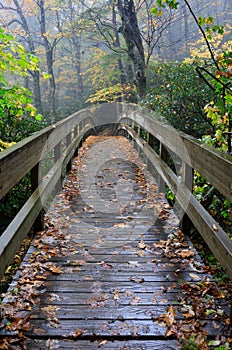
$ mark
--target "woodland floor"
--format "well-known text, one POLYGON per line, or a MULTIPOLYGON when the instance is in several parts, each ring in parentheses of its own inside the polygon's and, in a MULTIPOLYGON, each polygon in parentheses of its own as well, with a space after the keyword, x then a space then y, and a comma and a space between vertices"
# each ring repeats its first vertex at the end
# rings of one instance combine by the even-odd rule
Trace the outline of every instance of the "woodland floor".
POLYGON ((193 343, 198 344, 198 349, 210 349, 220 345, 229 346, 231 340, 228 335, 230 309, 225 297, 214 282, 188 238, 179 230, 178 221, 163 194, 157 193, 157 185, 136 151, 125 137, 113 137, 100 136, 88 138, 79 152, 79 156, 74 159, 71 172, 67 176, 62 192, 56 197, 46 216, 45 230, 37 234, 1 306, 0 349, 109 349, 134 350, 177 349, 193 343))

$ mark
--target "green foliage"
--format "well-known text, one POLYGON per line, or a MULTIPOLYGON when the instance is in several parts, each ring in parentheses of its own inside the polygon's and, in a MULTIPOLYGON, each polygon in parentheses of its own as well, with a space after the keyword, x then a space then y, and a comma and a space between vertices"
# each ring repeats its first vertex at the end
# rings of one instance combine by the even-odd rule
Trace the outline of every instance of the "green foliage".
POLYGON ((151 9, 151 13, 155 14, 153 15, 158 15, 159 13, 159 9, 157 8, 165 8, 167 6, 172 9, 177 9, 179 4, 176 0, 156 0, 157 6, 155 6, 151 9))
POLYGON ((232 202, 225 198, 203 177, 199 173, 195 172, 194 175, 194 180, 193 193, 196 197, 201 203, 209 212, 212 216, 227 233, 232 237, 231 233, 232 227, 232 202))
POLYGON ((214 131, 214 127, 209 119, 206 118, 204 108, 206 103, 215 97, 214 93, 204 82, 199 76, 195 70, 195 67, 186 63, 168 63, 154 62, 151 66, 149 74, 150 80, 150 87, 147 95, 143 102, 145 106, 160 113, 172 126, 198 138, 205 134, 212 134, 214 131))
POLYGON ((11 190, 0 202, 0 210, 1 214, 0 219, 0 233, 4 231, 4 230, 9 224, 13 218, 18 212, 20 208, 21 208, 28 198, 30 194, 30 177, 28 173, 16 186, 14 186, 11 190))
MULTIPOLYGON (((192 9, 189 1, 185 0, 184 1, 188 8, 199 29, 206 44, 208 53, 210 54, 211 62, 205 66, 198 67, 198 71, 209 87, 210 86, 215 91, 217 98, 211 102, 211 106, 206 106, 207 117, 211 120, 216 132, 211 141, 214 146, 219 147, 231 153, 231 141, 232 119, 232 93, 231 88, 232 78, 232 56, 231 45, 228 45, 230 48, 222 53, 218 58, 215 55, 212 47, 210 41, 213 37, 214 34, 223 35, 225 32, 225 28, 214 23, 214 18, 210 16, 206 17, 201 16, 197 18, 192 9)), ((178 4, 176 0, 171 1, 167 0, 156 0, 157 5, 151 11, 155 16, 163 14, 158 10, 167 7, 176 9, 178 8, 178 4)), ((208 136, 208 142, 210 139, 208 136)))
MULTIPOLYGON (((7 148, 26 137, 32 133, 41 129, 45 124, 42 120, 42 116, 36 113, 36 109, 32 104, 31 92, 26 88, 15 84, 16 81, 28 76, 28 71, 34 71, 38 69, 38 59, 34 56, 26 51, 23 46, 16 41, 13 36, 7 34, 0 26, 0 102, 0 150, 7 148)), ((0 231, 3 231, 28 198, 30 194, 30 177, 27 175, 0 201, 0 209, 1 213, 0 222, 0 231)))
POLYGON ((228 133, 232 132, 232 93, 231 89, 232 83, 232 50, 227 52, 223 52, 218 58, 217 63, 217 67, 212 67, 210 71, 205 72, 208 73, 208 79, 211 85, 214 89, 217 96, 217 98, 213 100, 205 106, 205 110, 209 119, 211 119, 212 123, 215 128, 215 135, 211 138, 207 137, 203 140, 223 150, 231 152, 231 137, 228 137, 228 133))
POLYGON ((36 114, 36 110, 32 103, 31 93, 27 88, 11 83, 11 81, 15 81, 20 78, 24 78, 28 75, 28 71, 34 71, 38 69, 38 59, 34 56, 26 51, 23 46, 16 41, 14 37, 4 32, 4 31, 0 26, 0 81, 1 85, 0 90, 0 97, 1 101, 0 106, 0 137, 3 141, 2 145, 7 149, 7 144, 25 137, 26 131, 25 127, 32 124, 28 118, 33 118, 35 126, 41 120, 43 116, 36 114))
POLYGON ((207 38, 208 39, 212 39, 212 35, 213 33, 217 33, 222 35, 224 32, 224 26, 220 26, 216 24, 214 24, 214 18, 210 16, 206 17, 200 16, 198 18, 198 23, 200 27, 204 28, 207 38))
POLYGON ((181 342, 182 346, 181 347, 182 350, 199 350, 200 348, 196 341, 195 336, 196 335, 191 335, 189 339, 182 339, 181 342))

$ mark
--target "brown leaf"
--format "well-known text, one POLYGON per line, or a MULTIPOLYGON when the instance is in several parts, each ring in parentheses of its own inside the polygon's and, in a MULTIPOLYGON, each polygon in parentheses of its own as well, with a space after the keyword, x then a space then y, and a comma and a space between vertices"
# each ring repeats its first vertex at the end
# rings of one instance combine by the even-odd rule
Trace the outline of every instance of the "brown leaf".
POLYGON ((98 343, 98 348, 100 348, 103 344, 104 346, 107 342, 107 340, 99 340, 98 343))
POLYGON ((200 281, 201 279, 202 278, 197 275, 193 273, 188 274, 192 277, 191 278, 197 281, 200 281))
POLYGON ((77 328, 75 332, 75 336, 78 337, 82 335, 82 334, 86 332, 87 331, 84 331, 80 329, 77 328))
POLYGON ((82 330, 78 328, 77 328, 75 332, 71 332, 70 335, 72 339, 76 339, 81 337, 82 334, 86 333, 86 330, 82 330))
POLYGON ((38 329, 33 329, 33 333, 36 335, 44 335, 45 334, 45 330, 40 328, 36 328, 38 329))
POLYGON ((111 269, 114 267, 112 265, 103 261, 100 263, 98 264, 102 265, 105 269, 111 269))
POLYGON ((55 274, 61 274, 62 271, 60 267, 55 265, 54 263, 50 262, 49 262, 45 264, 44 263, 43 267, 51 272, 55 274))
POLYGON ((28 331, 32 329, 32 325, 29 322, 30 318, 30 314, 28 315, 22 319, 18 317, 11 317, 12 321, 8 326, 6 326, 7 329, 15 331, 21 330, 28 331))
POLYGON ((172 327, 175 323, 176 325, 175 314, 175 308, 174 310, 173 306, 169 306, 167 309, 166 313, 162 314, 156 318, 159 320, 157 321, 165 322, 168 328, 170 329, 170 327, 172 327))
POLYGON ((119 300, 119 291, 117 290, 116 289, 113 293, 113 299, 115 300, 119 300))
POLYGON ((144 278, 137 276, 133 277, 130 277, 130 281, 134 282, 135 283, 144 283, 145 282, 144 278))
POLYGON ((139 242, 138 247, 141 249, 145 249, 146 247, 146 245, 143 240, 139 242))
POLYGON ((195 251, 194 250, 182 249, 183 250, 179 250, 177 253, 178 256, 182 258, 187 258, 194 257, 195 253, 195 251))
POLYGON ((130 300, 130 305, 137 305, 140 301, 140 297, 135 297, 137 296, 133 297, 131 301, 130 300))
POLYGON ((69 265, 74 266, 82 266, 87 263, 86 262, 85 260, 77 260, 79 259, 75 260, 69 261, 69 265))
POLYGON ((177 334, 177 327, 173 325, 169 328, 168 329, 165 334, 165 337, 169 337, 177 334))

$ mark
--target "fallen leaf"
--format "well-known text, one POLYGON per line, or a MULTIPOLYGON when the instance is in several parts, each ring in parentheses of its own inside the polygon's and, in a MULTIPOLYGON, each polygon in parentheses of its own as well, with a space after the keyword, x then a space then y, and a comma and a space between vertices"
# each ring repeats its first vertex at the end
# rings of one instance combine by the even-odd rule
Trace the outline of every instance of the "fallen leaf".
POLYGON ((113 299, 115 300, 119 300, 119 291, 117 290, 116 289, 113 293, 113 299))
POLYGON ((86 262, 85 260, 77 260, 79 259, 75 260, 69 261, 69 265, 74 266, 82 266, 87 263, 86 262))
POLYGON ((140 241, 138 245, 139 248, 141 249, 145 249, 146 247, 146 243, 145 245, 144 241, 140 241))
POLYGON ((178 256, 182 258, 187 258, 194 257, 195 253, 195 251, 194 250, 182 249, 183 250, 179 250, 177 253, 178 256))
POLYGON ((70 335, 72 338, 72 339, 76 339, 80 337, 81 337, 82 334, 86 333, 86 330, 82 330, 78 328, 77 328, 75 332, 71 332, 70 335))
POLYGON ((137 296, 133 297, 131 301, 130 300, 130 305, 137 305, 140 301, 140 297, 135 297, 137 296))
POLYGON ((44 263, 43 267, 51 272, 55 274, 61 274, 62 271, 60 267, 55 265, 54 263, 50 262, 49 262, 45 264, 44 263))
POLYGON ((201 279, 202 278, 197 275, 193 273, 191 273, 189 274, 191 278, 197 281, 200 281, 201 279))
POLYGON ((106 269, 111 269, 114 267, 112 265, 103 261, 98 264, 101 265, 106 269))
POLYGON ((44 335, 45 334, 45 330, 40 328, 35 328, 37 329, 33 329, 33 333, 36 335, 44 335))
POLYGON ((135 283, 140 283, 140 284, 145 282, 145 281, 143 277, 136 276, 134 277, 130 277, 130 281, 131 281, 135 283))
POLYGON ((104 346, 107 342, 107 340, 99 340, 98 343, 98 348, 100 348, 103 344, 104 346))

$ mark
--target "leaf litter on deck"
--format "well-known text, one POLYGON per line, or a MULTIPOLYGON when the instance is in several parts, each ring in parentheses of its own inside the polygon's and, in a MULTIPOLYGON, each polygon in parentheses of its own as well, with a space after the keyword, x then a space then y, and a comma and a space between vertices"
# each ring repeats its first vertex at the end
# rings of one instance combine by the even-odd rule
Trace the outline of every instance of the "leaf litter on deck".
MULTIPOLYGON (((73 214, 73 204, 80 193, 80 183, 79 174, 87 169, 85 162, 86 153, 95 142, 106 141, 107 137, 98 138, 89 137, 79 152, 79 157, 74 160, 72 170, 67 176, 62 192, 56 198, 46 217, 45 224, 47 229, 38 233, 33 243, 35 248, 28 260, 23 263, 18 274, 18 278, 11 289, 4 295, 5 299, 1 307, 2 327, 18 336, 13 338, 6 337, 0 340, 0 349, 11 349, 24 348, 25 334, 31 330, 33 324, 30 319, 34 306, 39 305, 40 299, 45 291, 44 285, 49 276, 75 273, 86 267, 89 260, 94 258, 89 251, 85 249, 85 243, 76 239, 69 231, 70 224, 77 225, 81 223, 81 219, 73 214), (67 257, 67 264, 60 266, 58 262, 49 261, 49 259, 67 257)), ((160 299, 167 291, 179 287, 182 293, 176 305, 168 305, 165 312, 156 317, 151 316, 152 321, 166 327, 165 337, 175 336, 178 340, 188 339, 195 334, 196 341, 202 349, 208 349, 207 332, 204 327, 208 319, 212 320, 216 332, 219 324, 224 323, 226 328, 230 326, 228 316, 216 301, 225 297, 206 273, 204 266, 195 260, 195 251, 180 230, 176 230, 165 238, 149 244, 141 237, 136 247, 131 247, 129 242, 124 241, 120 251, 136 253, 137 260, 127 261, 128 268, 134 270, 134 275, 129 274, 128 281, 135 285, 143 285, 146 280, 144 276, 138 275, 137 271, 144 256, 150 256, 150 264, 154 267, 154 271, 178 264, 178 267, 174 273, 177 277, 186 266, 189 271, 189 282, 180 281, 153 293, 152 298, 155 305, 158 299, 164 303, 169 303, 168 299, 160 299)), ((119 150, 126 153, 128 162, 137 164, 135 182, 138 186, 138 192, 140 196, 137 201, 132 198, 122 209, 117 217, 110 227, 105 227, 103 231, 113 233, 120 229, 127 230, 131 228, 136 217, 136 213, 140 213, 145 206, 151 212, 158 212, 159 220, 168 221, 170 214, 169 207, 162 194, 157 193, 157 186, 145 170, 145 165, 139 158, 137 153, 126 139, 118 136, 117 141, 119 150)), ((133 291, 114 289, 110 293, 98 292, 90 298, 86 298, 85 303, 92 309, 104 308, 107 302, 112 300, 116 306, 123 300, 127 300, 127 305, 135 306, 141 304, 140 296, 136 295, 133 291)), ((104 170, 104 175, 98 174, 96 184, 99 194, 105 187, 109 187, 107 194, 109 202, 116 202, 115 192, 111 190, 112 184, 112 172, 126 187, 127 181, 129 190, 131 185, 128 169, 122 172, 108 163, 104 170)), ((103 326, 103 330, 107 330, 113 335, 123 333, 126 329, 130 331, 132 336, 139 336, 139 329, 137 325, 132 325, 121 315, 115 324, 106 321, 103 326)), ((57 314, 59 307, 55 305, 48 305, 41 308, 50 327, 59 328, 61 323, 57 314)), ((106 238, 101 233, 100 227, 94 227, 93 232, 98 238, 94 243, 92 250, 102 247, 106 238)), ((82 210, 82 215, 95 219, 94 206, 84 203, 82 210)), ((76 328, 67 335, 69 339, 79 339, 88 330, 76 328)), ((113 263, 102 260, 96 263, 104 270, 109 271, 113 270, 113 263)), ((59 294, 49 293, 50 302, 60 302, 59 294)), ((34 328, 34 334, 45 334, 44 329, 34 328)), ((231 340, 221 337, 217 337, 217 343, 228 342, 231 340)), ((87 274, 82 279, 91 282, 92 277, 87 274)), ((106 340, 98 340, 100 347, 106 344, 106 340)), ((113 255, 122 254, 116 250, 113 255)), ((100 219, 96 217, 96 223, 100 219)), ((166 276, 168 282, 169 276, 166 276)))

